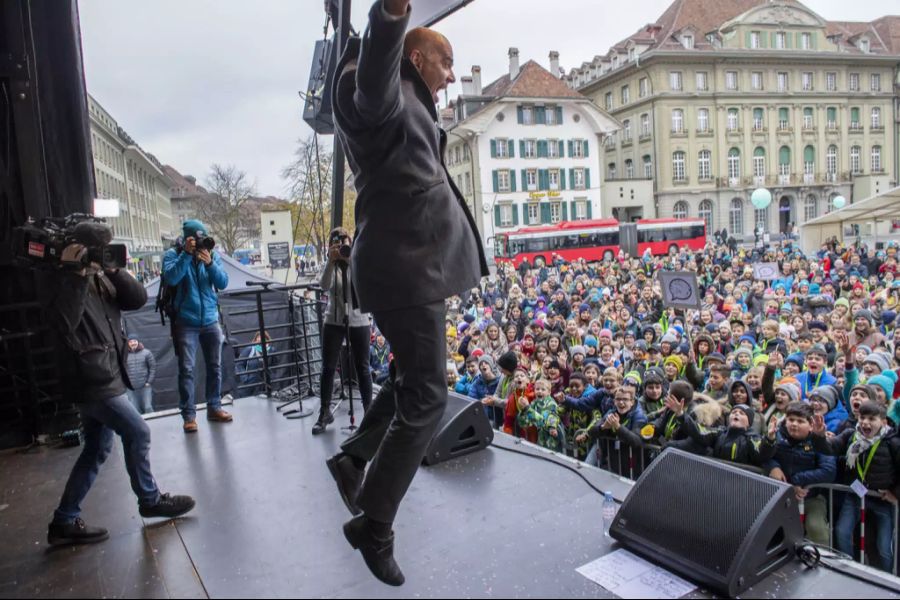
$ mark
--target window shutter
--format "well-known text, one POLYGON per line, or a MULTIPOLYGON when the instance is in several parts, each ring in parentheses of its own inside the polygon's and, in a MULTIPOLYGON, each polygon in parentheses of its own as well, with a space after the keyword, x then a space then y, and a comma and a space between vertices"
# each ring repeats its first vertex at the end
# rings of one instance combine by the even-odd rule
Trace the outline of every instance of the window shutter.
POLYGON ((836 119, 837 114, 836 110, 836 107, 828 107, 827 110, 827 120, 832 122, 837 120, 836 119))
POLYGON ((812 50, 817 50, 817 34, 812 32, 811 37, 810 45, 812 50))
MULTIPOLYGON (((802 47, 802 33, 800 32, 796 32, 796 48, 801 49, 802 47)), ((788 34, 788 38, 790 37, 788 34)))
POLYGON ((522 169, 521 171, 521 175, 522 191, 527 191, 528 189, 527 174, 527 170, 526 169, 522 169))
POLYGON ((494 194, 499 192, 499 177, 497 169, 492 171, 493 186, 493 190, 494 194))
POLYGON ((752 47, 752 42, 751 38, 752 32, 748 31, 747 30, 745 38, 746 36, 745 44, 748 49, 752 47))
POLYGON ((566 190, 566 174, 564 169, 560 169, 559 172, 559 184, 560 190, 566 190))
POLYGON ((510 158, 514 158, 515 156, 515 146, 514 141, 511 139, 507 141, 508 149, 507 147, 508 153, 507 151, 509 159, 510 158))
POLYGON ((571 158, 574 156, 574 149, 573 142, 572 140, 568 140, 568 157, 571 158))
POLYGON ((490 153, 492 158, 496 158, 497 156, 497 141, 493 139, 491 140, 490 141, 490 153))
POLYGON ((525 141, 520 139, 519 144, 519 156, 523 158, 524 158, 526 154, 525 149, 525 141))
POLYGON ((556 124, 558 125, 562 125, 563 121, 563 110, 561 106, 557 106, 555 110, 556 110, 556 124))
POLYGON ((859 122, 859 118, 860 114, 858 106, 853 108, 851 108, 851 121, 854 122, 859 122))
POLYGON ((539 158, 547 157, 548 152, 547 151, 547 140, 539 140, 537 143, 537 150, 539 158))
POLYGON ((770 36, 771 46, 774 50, 777 46, 776 37, 776 33, 774 32, 770 32, 770 36))
POLYGON ((785 37, 785 45, 786 49, 788 49, 792 48, 793 44, 792 43, 792 37, 789 32, 786 32, 785 37))
POLYGON ((590 169, 586 168, 584 173, 585 179, 585 186, 586 190, 591 188, 590 177, 590 169))
POLYGON ((543 224, 548 224, 552 222, 551 209, 550 204, 546 202, 540 204, 541 222, 543 224))
POLYGON ((536 124, 542 125, 546 125, 546 107, 540 106, 535 108, 536 118, 536 124))
POLYGON ((575 189, 574 169, 569 169, 569 185, 570 189, 575 189))
MULTIPOLYGON (((561 202, 562 216, 562 221, 567 221, 569 220, 568 215, 568 208, 567 203, 563 202, 561 202)), ((574 211, 573 213, 573 218, 574 216, 574 211)))
POLYGON ((786 108, 780 108, 779 111, 779 120, 786 121, 790 120, 789 119, 789 110, 786 108))
POLYGON ((549 190, 549 171, 546 169, 542 169, 540 172, 540 181, 541 183, 540 188, 543 192, 549 190))
POLYGON ((565 151, 564 142, 559 140, 558 145, 558 157, 560 158, 564 158, 565 156, 565 151))
POLYGON ((807 146, 804 150, 804 161, 810 163, 814 162, 815 154, 815 149, 811 146, 807 146))
POLYGON ((519 224, 519 209, 518 205, 514 204, 512 206, 512 220, 513 226, 518 226, 519 224))
POLYGON ((589 144, 587 140, 583 140, 583 154, 586 159, 589 155, 589 144))
POLYGON ((590 219, 592 218, 592 203, 589 199, 586 202, 586 208, 587 218, 590 219))
POLYGON ((517 120, 518 124, 522 125, 524 120, 523 115, 523 107, 518 105, 517 110, 517 120))
POLYGON ((494 210, 495 226, 498 227, 501 225, 501 208, 499 204, 495 204, 494 206, 494 210))
POLYGON ((760 32, 760 44, 761 48, 765 49, 769 47, 768 40, 768 36, 766 36, 764 32, 760 32))
POLYGON ((514 171, 509 171, 510 188, 511 192, 516 192, 517 188, 516 179, 514 175, 514 171))

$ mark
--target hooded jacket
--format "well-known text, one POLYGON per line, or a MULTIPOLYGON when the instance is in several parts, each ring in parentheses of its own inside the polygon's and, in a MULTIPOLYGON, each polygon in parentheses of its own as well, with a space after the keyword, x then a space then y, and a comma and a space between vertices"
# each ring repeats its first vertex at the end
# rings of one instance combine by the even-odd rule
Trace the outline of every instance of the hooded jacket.
POLYGON ((176 248, 171 248, 164 253, 162 277, 165 284, 174 286, 176 290, 174 302, 178 323, 193 327, 207 327, 219 321, 218 304, 218 291, 226 289, 228 285, 228 276, 223 267, 218 252, 211 252, 212 262, 207 266, 193 255, 183 251, 179 252, 176 248))

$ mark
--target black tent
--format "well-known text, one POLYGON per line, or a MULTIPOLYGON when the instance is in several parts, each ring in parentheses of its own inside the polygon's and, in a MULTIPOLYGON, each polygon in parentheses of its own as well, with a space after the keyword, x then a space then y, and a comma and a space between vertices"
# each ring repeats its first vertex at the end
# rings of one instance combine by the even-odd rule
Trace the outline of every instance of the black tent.
MULTIPOLYGON (((273 341, 272 346, 275 353, 291 350, 291 337, 289 304, 291 291, 263 289, 265 285, 279 286, 277 282, 256 272, 230 257, 220 254, 229 282, 227 288, 219 293, 220 314, 225 338, 222 354, 222 393, 240 397, 252 390, 239 387, 235 360, 242 346, 250 343, 259 326, 258 297, 263 311, 265 327, 273 341)), ((147 283, 148 302, 142 309, 125 314, 126 332, 136 335, 143 345, 154 354, 157 362, 157 372, 153 387, 154 410, 163 410, 177 407, 179 402, 177 383, 178 367, 168 322, 163 326, 155 307, 160 285, 160 278, 147 283)), ((314 303, 296 307, 297 337, 306 335, 309 346, 318 347, 319 327, 314 303), (300 325, 305 318, 307 329, 301 332, 300 325)), ((273 386, 276 390, 293 384, 296 369, 293 354, 277 355, 272 361, 271 379, 278 380, 273 386)), ((204 402, 206 374, 201 350, 197 355, 195 375, 197 403, 204 402)), ((305 363, 306 354, 302 345, 298 350, 299 359, 305 363)), ((311 358, 319 359, 319 350, 310 351, 311 358)))

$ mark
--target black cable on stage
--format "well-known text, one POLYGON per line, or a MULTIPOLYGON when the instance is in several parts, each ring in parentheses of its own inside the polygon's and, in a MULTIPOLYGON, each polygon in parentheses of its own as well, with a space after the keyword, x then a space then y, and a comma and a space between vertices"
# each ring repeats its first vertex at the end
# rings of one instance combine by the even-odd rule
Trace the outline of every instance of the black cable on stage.
MULTIPOLYGON (((542 460, 564 468, 576 474, 590 487, 600 495, 604 495, 606 491, 599 488, 585 476, 582 470, 575 466, 554 460, 550 455, 545 456, 540 454, 528 452, 527 451, 494 444, 489 447, 501 449, 508 452, 542 460)), ((513 442, 517 445, 521 444, 520 440, 513 442)), ((621 501, 614 499, 617 503, 621 504, 621 501)))

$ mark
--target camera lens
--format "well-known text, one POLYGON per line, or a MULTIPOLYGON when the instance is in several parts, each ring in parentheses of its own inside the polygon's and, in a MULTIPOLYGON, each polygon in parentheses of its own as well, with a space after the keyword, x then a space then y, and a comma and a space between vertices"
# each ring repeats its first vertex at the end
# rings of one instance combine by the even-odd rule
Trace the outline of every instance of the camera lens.
POLYGON ((339 251, 340 255, 344 258, 350 258, 351 254, 351 246, 348 244, 344 244, 340 246, 339 251))

